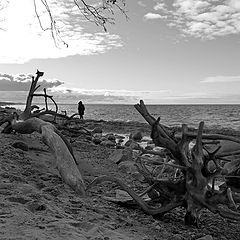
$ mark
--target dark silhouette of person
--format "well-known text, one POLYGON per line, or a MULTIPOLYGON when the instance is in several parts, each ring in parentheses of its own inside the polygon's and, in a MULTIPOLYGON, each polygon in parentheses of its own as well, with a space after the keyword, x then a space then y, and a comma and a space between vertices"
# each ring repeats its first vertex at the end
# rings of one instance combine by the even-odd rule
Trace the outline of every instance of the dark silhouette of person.
POLYGON ((83 101, 79 101, 78 106, 78 112, 81 120, 82 118, 83 120, 84 110, 85 112, 85 107, 83 103, 81 102, 83 101))

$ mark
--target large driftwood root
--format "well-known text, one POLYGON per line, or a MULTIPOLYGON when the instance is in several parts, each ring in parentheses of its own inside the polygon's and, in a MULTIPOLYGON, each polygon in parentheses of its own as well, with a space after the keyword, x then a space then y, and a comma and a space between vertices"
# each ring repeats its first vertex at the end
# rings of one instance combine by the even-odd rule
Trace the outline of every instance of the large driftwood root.
POLYGON ((240 214, 236 211, 231 210, 231 204, 240 203, 240 195, 236 192, 240 191, 239 180, 240 158, 231 161, 228 157, 240 155, 240 139, 235 137, 216 134, 203 134, 204 122, 200 122, 198 130, 194 132, 189 132, 187 125, 183 124, 180 137, 168 127, 160 124, 160 118, 156 119, 150 115, 143 101, 134 106, 138 111, 152 127, 151 136, 155 145, 167 149, 169 153, 168 157, 171 163, 165 161, 158 164, 164 164, 176 168, 180 171, 180 177, 172 179, 170 175, 168 179, 155 178, 142 161, 140 156, 136 164, 138 170, 143 176, 145 180, 150 186, 145 192, 153 201, 157 205, 161 204, 161 207, 157 207, 149 206, 143 199, 130 188, 121 181, 113 177, 105 176, 97 178, 89 185, 88 189, 99 183, 106 181, 112 181, 118 185, 132 197, 145 212, 152 215, 163 214, 177 207, 181 206, 186 208, 185 223, 191 225, 198 225, 200 220, 200 214, 202 209, 207 209, 213 213, 218 214, 222 217, 240 221, 240 214), (236 143, 237 148, 229 151, 221 151, 223 141, 234 142, 236 143), (225 182, 219 188, 215 188, 215 178, 225 182), (215 165, 213 170, 208 167, 211 160, 215 165), (217 144, 216 149, 207 148, 207 146, 217 144), (194 141, 194 147, 190 149, 190 142, 194 141))

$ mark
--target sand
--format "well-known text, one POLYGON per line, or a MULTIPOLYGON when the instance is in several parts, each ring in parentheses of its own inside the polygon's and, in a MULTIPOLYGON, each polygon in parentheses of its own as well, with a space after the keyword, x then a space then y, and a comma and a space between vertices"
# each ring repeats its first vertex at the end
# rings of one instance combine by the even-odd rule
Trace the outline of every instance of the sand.
MULTIPOLYGON (((1 163, 0 174, 0 239, 93 239, 97 240, 124 239, 150 239, 197 239, 203 236, 210 235, 215 239, 239 239, 240 233, 240 223, 224 219, 207 211, 204 211, 201 220, 200 228, 184 226, 184 210, 179 208, 167 214, 161 219, 155 219, 151 216, 145 214, 142 210, 126 208, 105 200, 103 196, 114 196, 118 187, 112 183, 105 183, 97 186, 89 191, 87 197, 81 198, 62 181, 53 163, 53 157, 46 146, 42 142, 39 134, 35 133, 30 135, 12 134, 0 134, 0 159, 1 163), (12 144, 19 141, 26 143, 29 149, 25 151, 13 147, 12 144)), ((108 174, 112 174, 122 180, 137 191, 141 191, 144 184, 136 180, 131 174, 120 172, 117 166, 109 157, 115 150, 114 148, 92 144, 84 135, 75 139, 71 138, 74 153, 79 164, 79 169, 86 183, 91 182, 97 176, 108 174)), ((109 132, 127 135, 141 128, 145 136, 149 136, 150 130, 146 124, 130 123, 114 123, 88 120, 84 122, 84 126, 90 129, 98 126, 102 128, 104 132, 109 132)))

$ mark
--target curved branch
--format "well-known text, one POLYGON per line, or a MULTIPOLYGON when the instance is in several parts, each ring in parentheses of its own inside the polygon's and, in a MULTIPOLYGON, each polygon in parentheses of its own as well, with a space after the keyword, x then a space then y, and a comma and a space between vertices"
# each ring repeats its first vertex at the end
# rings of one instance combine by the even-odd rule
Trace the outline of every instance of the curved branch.
POLYGON ((35 113, 31 114, 31 117, 39 117, 43 115, 47 115, 46 114, 55 116, 63 118, 69 120, 69 117, 66 115, 54 112, 55 111, 48 110, 47 111, 43 111, 38 113, 35 113))
POLYGON ((154 208, 150 206, 134 191, 130 188, 124 183, 120 180, 114 177, 110 176, 101 176, 97 178, 90 183, 87 188, 86 191, 93 187, 94 186, 101 183, 105 181, 108 181, 116 183, 118 185, 132 197, 137 203, 147 214, 154 215, 163 214, 179 206, 182 206, 183 204, 183 200, 179 199, 178 200, 174 199, 173 200, 173 201, 167 204, 162 206, 159 208, 154 208))
POLYGON ((133 105, 137 110, 145 119, 149 124, 153 127, 156 134, 154 137, 156 142, 155 144, 158 143, 159 145, 169 149, 173 154, 176 153, 176 149, 177 145, 175 141, 170 137, 170 135, 167 130, 167 127, 161 124, 158 124, 159 121, 158 121, 153 117, 150 115, 143 101, 141 100, 140 99, 140 104, 133 105))

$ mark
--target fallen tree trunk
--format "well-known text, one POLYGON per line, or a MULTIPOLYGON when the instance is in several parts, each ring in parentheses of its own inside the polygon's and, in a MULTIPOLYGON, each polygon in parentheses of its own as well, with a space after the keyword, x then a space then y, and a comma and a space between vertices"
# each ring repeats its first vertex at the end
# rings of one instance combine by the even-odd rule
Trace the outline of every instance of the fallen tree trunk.
POLYGON ((58 130, 51 124, 40 119, 36 118, 31 118, 22 122, 12 121, 12 127, 16 132, 24 134, 30 134, 35 131, 41 133, 43 142, 50 148, 55 158, 55 165, 65 183, 66 183, 74 190, 84 196, 85 189, 85 185, 80 173, 75 163, 75 160, 72 154, 69 150, 63 139, 62 139, 57 132, 58 130))

